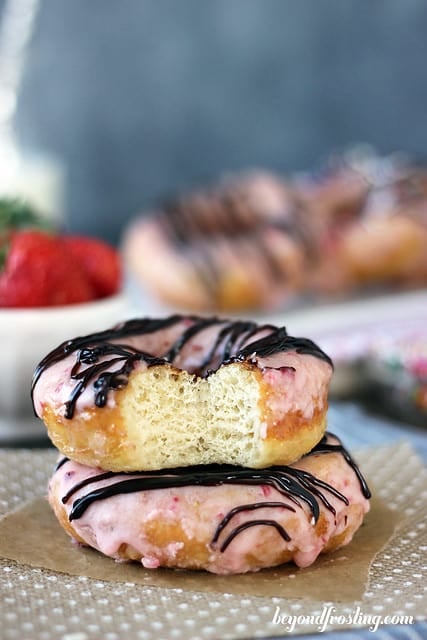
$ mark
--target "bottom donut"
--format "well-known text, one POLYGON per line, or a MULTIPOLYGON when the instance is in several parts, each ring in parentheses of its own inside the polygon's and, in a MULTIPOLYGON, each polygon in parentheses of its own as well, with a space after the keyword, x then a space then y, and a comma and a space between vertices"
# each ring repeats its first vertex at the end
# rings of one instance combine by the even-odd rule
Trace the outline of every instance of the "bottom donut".
POLYGON ((356 464, 338 439, 328 433, 311 452, 290 466, 276 466, 257 470, 240 467, 212 465, 136 473, 106 472, 98 468, 91 468, 61 457, 49 485, 49 501, 62 527, 79 543, 90 546, 115 559, 139 561, 146 568, 167 567, 185 569, 203 569, 216 574, 238 574, 275 566, 291 561, 302 568, 313 563, 320 553, 332 551, 349 543, 369 509, 370 491, 356 464))

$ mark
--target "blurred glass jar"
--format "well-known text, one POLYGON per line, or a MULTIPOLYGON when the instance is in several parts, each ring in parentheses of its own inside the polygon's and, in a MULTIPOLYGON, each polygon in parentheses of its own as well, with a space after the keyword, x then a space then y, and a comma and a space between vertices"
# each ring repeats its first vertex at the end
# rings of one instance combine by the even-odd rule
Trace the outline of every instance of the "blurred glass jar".
POLYGON ((19 149, 9 136, 0 136, 0 197, 18 198, 24 200, 40 214, 52 222, 58 227, 62 226, 64 215, 65 174, 62 166, 58 159, 45 153, 24 151, 19 149))
POLYGON ((59 227, 63 224, 64 212, 65 173, 60 161, 47 153, 23 151, 11 140, 1 135, 0 140, 0 197, 18 198, 24 200, 38 212, 59 227))
POLYGON ((41 0, 5 0, 0 15, 0 197, 5 196, 24 200, 40 213, 59 225, 62 221, 64 209, 64 172, 60 162, 49 154, 35 150, 27 150, 20 145, 15 132, 14 123, 15 114, 32 38, 40 7, 41 0))

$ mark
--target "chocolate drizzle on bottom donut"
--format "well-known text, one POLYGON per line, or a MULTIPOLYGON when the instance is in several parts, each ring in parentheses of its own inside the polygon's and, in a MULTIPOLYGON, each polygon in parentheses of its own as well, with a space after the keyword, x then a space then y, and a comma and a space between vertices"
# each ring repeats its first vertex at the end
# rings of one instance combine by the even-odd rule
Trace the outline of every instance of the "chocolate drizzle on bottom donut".
MULTIPOLYGON (((226 484, 241 485, 268 485, 275 489, 292 503, 272 502, 259 502, 237 506, 228 513, 218 525, 212 537, 211 544, 216 546, 223 531, 237 513, 265 508, 279 508, 294 511, 304 503, 308 506, 315 525, 320 515, 320 502, 335 516, 335 510, 327 496, 333 496, 348 506, 348 499, 331 485, 317 478, 307 471, 287 466, 275 466, 263 469, 253 469, 229 465, 202 465, 139 473, 115 472, 107 472, 89 477, 72 487, 62 499, 63 504, 68 502, 76 492, 85 487, 112 478, 112 482, 102 487, 95 488, 73 502, 69 517, 69 521, 78 520, 93 503, 121 494, 189 486, 217 486, 226 484)), ((369 499, 371 494, 366 482, 352 457, 336 437, 337 444, 328 443, 327 433, 308 455, 331 453, 341 453, 346 461, 357 476, 364 497, 369 499)), ((280 524, 273 520, 254 519, 237 526, 226 537, 221 544, 219 551, 223 552, 236 536, 242 531, 252 526, 274 526, 283 539, 289 541, 289 536, 280 524)), ((59 463, 65 465, 65 459, 59 463)))
MULTIPOLYGON (((234 508, 224 517, 217 527, 211 541, 212 547, 216 544, 222 532, 234 516, 239 513, 246 511, 251 511, 264 508, 276 508, 289 510, 295 513, 296 509, 289 505, 279 502, 274 502, 268 501, 242 505, 234 508)), ((219 550, 223 552, 237 535, 242 531, 252 526, 262 525, 265 526, 274 526, 284 540, 290 541, 290 536, 281 525, 273 520, 259 519, 261 520, 252 520, 235 527, 222 543, 219 550)))

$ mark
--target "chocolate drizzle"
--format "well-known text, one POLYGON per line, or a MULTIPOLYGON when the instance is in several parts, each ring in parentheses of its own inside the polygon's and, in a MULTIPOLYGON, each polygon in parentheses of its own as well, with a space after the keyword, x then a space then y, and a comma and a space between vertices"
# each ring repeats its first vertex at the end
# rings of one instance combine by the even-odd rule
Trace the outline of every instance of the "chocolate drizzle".
POLYGON ((184 348, 204 330, 217 324, 218 330, 207 352, 190 373, 200 377, 207 377, 213 373, 221 366, 236 362, 248 361, 256 365, 256 359, 292 350, 298 353, 311 355, 321 359, 332 365, 331 359, 311 340, 289 336, 285 328, 278 328, 271 325, 259 325, 254 322, 228 321, 214 317, 202 318, 191 316, 172 315, 161 319, 135 319, 124 322, 111 329, 64 342, 44 358, 38 366, 33 377, 32 394, 40 377, 45 370, 72 354, 77 354, 70 376, 75 385, 65 406, 65 417, 70 420, 74 414, 77 401, 82 392, 91 385, 94 392, 94 405, 100 409, 106 405, 109 392, 126 386, 130 374, 138 362, 144 361, 148 367, 160 365, 174 364, 184 348), (164 353, 154 354, 146 352, 126 343, 126 339, 156 333, 175 326, 182 323, 182 332, 173 344, 164 353), (252 337, 261 332, 267 332, 266 336, 248 343, 252 337))
POLYGON ((265 268, 272 282, 281 283, 286 282, 288 267, 277 255, 267 238, 269 231, 274 230, 292 240, 296 245, 304 247, 307 242, 307 233, 302 233, 298 221, 302 217, 299 212, 303 205, 290 190, 282 191, 282 210, 279 214, 271 215, 260 208, 261 204, 250 196, 250 189, 243 183, 204 191, 184 197, 177 197, 160 205, 159 224, 171 243, 192 266, 212 298, 218 298, 219 290, 224 270, 223 266, 224 246, 226 252, 231 250, 235 259, 243 267, 256 258, 265 268))
MULTIPOLYGON (((237 514, 247 511, 254 511, 265 508, 284 509, 294 512, 305 504, 311 513, 313 525, 319 520, 321 502, 335 517, 336 511, 328 497, 333 496, 345 504, 349 504, 348 498, 331 485, 317 478, 308 472, 294 467, 284 466, 275 466, 263 469, 253 469, 229 465, 206 465, 165 470, 135 473, 121 472, 106 472, 91 476, 73 486, 61 500, 65 504, 81 489, 105 480, 113 480, 103 487, 96 487, 74 500, 69 516, 70 521, 80 519, 89 507, 96 502, 122 494, 154 490, 196 486, 210 487, 228 484, 235 485, 271 486, 291 503, 276 501, 263 501, 240 505, 229 511, 218 524, 212 536, 211 545, 215 547, 228 526, 237 514)), ((353 459, 336 436, 337 444, 329 443, 327 433, 308 455, 332 453, 340 453, 357 476, 363 496, 369 500, 371 494, 365 480, 353 459)), ((275 520, 265 519, 252 519, 236 526, 225 537, 219 546, 222 553, 239 533, 252 526, 274 526, 283 539, 289 541, 289 536, 283 527, 275 520)), ((66 464, 66 457, 59 465, 66 464)))
MULTIPOLYGON (((313 450, 316 454, 324 454, 336 452, 341 454, 347 463, 353 470, 359 481, 364 497, 368 499, 371 498, 371 493, 367 484, 358 466, 347 449, 343 446, 341 442, 337 444, 328 443, 326 435, 320 441, 313 450)), ((334 436, 337 440, 339 439, 335 436, 334 436)))
POLYGON ((241 524, 234 528, 232 532, 228 535, 226 539, 222 544, 220 548, 220 552, 224 552, 227 547, 238 534, 247 529, 254 526, 270 526, 274 527, 285 541, 290 541, 291 539, 289 535, 286 531, 282 526, 282 525, 274 520, 262 519, 257 520, 252 520, 241 524))
MULTIPOLYGON (((246 511, 251 511, 264 508, 277 508, 289 510, 295 513, 296 509, 286 503, 267 501, 238 506, 229 511, 218 525, 212 538, 211 545, 216 545, 222 532, 236 514, 246 511)), ((262 525, 266 525, 275 526, 279 533, 286 541, 290 541, 290 537, 283 527, 277 522, 270 520, 251 520, 240 525, 231 532, 222 543, 219 551, 224 552, 225 550, 238 533, 251 526, 262 525)))
POLYGON ((65 463, 69 461, 69 458, 65 457, 59 460, 55 468, 55 472, 59 470, 65 463))

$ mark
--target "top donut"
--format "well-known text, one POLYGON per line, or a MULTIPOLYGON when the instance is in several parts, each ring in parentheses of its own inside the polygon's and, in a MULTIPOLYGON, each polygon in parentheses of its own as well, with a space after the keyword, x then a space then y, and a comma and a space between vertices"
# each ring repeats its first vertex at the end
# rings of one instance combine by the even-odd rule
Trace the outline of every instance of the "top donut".
POLYGON ((45 422, 51 440, 64 455, 78 462, 112 471, 152 470, 204 464, 232 464, 256 468, 295 462, 319 442, 325 432, 328 390, 332 369, 332 361, 318 346, 308 339, 289 336, 283 327, 209 317, 174 315, 160 319, 145 318, 130 320, 108 330, 67 341, 46 356, 36 370, 33 381, 33 402, 36 413, 45 422))

